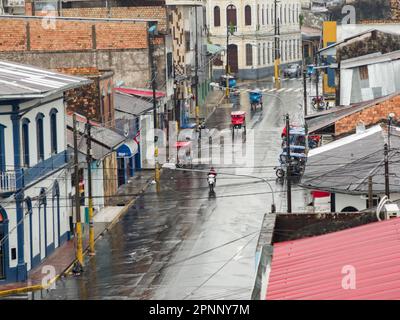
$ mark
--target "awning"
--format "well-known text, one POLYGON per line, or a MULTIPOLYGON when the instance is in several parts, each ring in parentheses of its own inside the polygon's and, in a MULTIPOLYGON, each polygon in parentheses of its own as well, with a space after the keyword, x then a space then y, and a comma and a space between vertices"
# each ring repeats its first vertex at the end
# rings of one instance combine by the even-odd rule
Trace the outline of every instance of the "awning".
POLYGON ((128 140, 117 149, 117 157, 122 158, 130 158, 135 155, 138 151, 138 147, 137 143, 133 140, 128 140))
MULTIPOLYGON (((115 91, 124 93, 140 97, 152 98, 153 96, 153 91, 148 89, 144 89, 128 88, 115 88, 115 91)), ((158 99, 166 96, 165 92, 160 91, 156 91, 156 99, 158 99)))
POLYGON ((207 44, 207 52, 212 55, 215 55, 225 50, 225 47, 219 46, 220 45, 211 44, 207 44))

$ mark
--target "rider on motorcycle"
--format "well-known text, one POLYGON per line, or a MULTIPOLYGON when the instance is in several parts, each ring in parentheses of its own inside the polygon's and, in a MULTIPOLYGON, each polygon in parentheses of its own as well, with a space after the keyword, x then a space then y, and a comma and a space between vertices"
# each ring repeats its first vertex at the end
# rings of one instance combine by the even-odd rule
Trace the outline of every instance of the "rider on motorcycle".
POLYGON ((215 178, 217 176, 216 169, 215 171, 214 167, 211 167, 209 172, 208 175, 214 175, 215 178))
MULTIPOLYGON (((214 186, 216 186, 216 178, 217 174, 215 169, 213 168, 215 167, 211 167, 210 172, 209 170, 208 177, 210 178, 211 175, 214 179, 213 184, 214 182, 214 186)), ((209 184, 210 184, 210 180, 209 179, 209 184)))

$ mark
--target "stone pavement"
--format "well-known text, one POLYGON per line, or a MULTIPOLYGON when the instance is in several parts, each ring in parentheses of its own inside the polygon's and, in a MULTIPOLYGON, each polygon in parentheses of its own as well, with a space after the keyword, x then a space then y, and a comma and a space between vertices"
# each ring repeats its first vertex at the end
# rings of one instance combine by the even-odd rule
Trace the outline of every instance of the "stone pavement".
MULTIPOLYGON (((25 282, 11 283, 0 286, 0 297, 5 297, 11 295, 15 295, 32 291, 46 289, 63 275, 70 272, 76 260, 76 253, 75 249, 76 245, 75 237, 58 248, 39 265, 28 272, 28 280, 25 282), (54 268, 55 273, 51 279, 46 283, 42 283, 43 278, 48 279, 49 275, 49 266, 54 268)), ((154 172, 151 170, 139 171, 126 185, 120 187, 117 194, 121 195, 114 198, 116 203, 120 205, 105 207, 94 215, 95 241, 96 241, 115 224, 134 202, 138 196, 144 191, 153 179, 154 172)), ((88 252, 89 242, 89 224, 83 224, 83 246, 85 256, 88 252)))

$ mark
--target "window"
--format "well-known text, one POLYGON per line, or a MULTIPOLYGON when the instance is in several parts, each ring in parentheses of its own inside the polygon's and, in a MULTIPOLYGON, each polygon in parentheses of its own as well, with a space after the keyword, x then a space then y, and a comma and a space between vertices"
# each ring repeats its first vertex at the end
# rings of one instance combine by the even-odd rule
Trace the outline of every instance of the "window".
POLYGON ((266 45, 267 44, 263 43, 263 65, 267 64, 266 63, 266 45))
POLYGON ((185 31, 185 48, 186 52, 187 52, 191 50, 191 46, 190 35, 191 37, 190 31, 185 31))
POLYGON ((43 161, 44 159, 44 134, 43 121, 44 115, 41 113, 39 113, 36 118, 36 125, 37 145, 37 156, 38 162, 43 161))
POLYGON ((55 109, 52 109, 50 112, 50 121, 51 139, 51 152, 52 154, 56 154, 58 152, 57 143, 57 112, 59 112, 55 109))
POLYGON ((108 98, 108 116, 109 126, 112 127, 113 125, 113 121, 112 104, 112 90, 111 83, 109 83, 108 86, 107 94, 108 98))
POLYGON ((267 4, 266 11, 266 24, 269 25, 269 7, 267 4))
POLYGON ((214 27, 219 27, 221 24, 220 14, 220 10, 219 6, 215 6, 214 9, 214 27))
POLYGON ((359 69, 360 76, 360 80, 367 80, 369 79, 368 66, 360 66, 359 69))
POLYGON ((245 8, 245 24, 246 26, 250 26, 252 24, 251 17, 252 19, 251 14, 251 9, 250 5, 246 5, 245 8))
POLYGON ((246 44, 246 65, 248 66, 252 66, 253 64, 253 60, 252 45, 250 44, 246 44))
POLYGON ((5 130, 5 126, 4 126, 0 124, 0 172, 4 172, 5 170, 5 139, 4 134, 5 130))
POLYGON ((257 61, 258 65, 261 65, 261 45, 259 42, 257 45, 257 61))
POLYGON ((173 57, 172 52, 168 52, 167 55, 167 74, 168 78, 172 78, 173 76, 173 57))
POLYGON ((265 16, 264 5, 262 5, 261 16, 262 14, 262 25, 265 25, 265 16))
POLYGON ((232 26, 236 27, 237 26, 237 22, 236 7, 233 5, 229 5, 226 10, 227 14, 227 25, 228 27, 232 25, 232 26))
POLYGON ((22 120, 22 134, 21 132, 22 140, 22 165, 25 167, 29 167, 30 163, 29 150, 29 123, 30 123, 29 119, 26 118, 22 120))
POLYGON ((284 13, 283 23, 286 23, 287 21, 287 7, 285 4, 283 9, 284 13))
POLYGON ((257 28, 259 28, 260 22, 260 7, 261 6, 257 5, 257 28))

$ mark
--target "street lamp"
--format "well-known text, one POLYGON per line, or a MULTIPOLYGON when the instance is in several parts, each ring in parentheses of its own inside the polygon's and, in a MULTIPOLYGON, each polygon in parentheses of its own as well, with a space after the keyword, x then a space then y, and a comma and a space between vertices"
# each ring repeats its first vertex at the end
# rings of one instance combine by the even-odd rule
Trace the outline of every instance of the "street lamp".
MULTIPOLYGON (((267 184, 271 191, 272 200, 271 209, 271 213, 276 213, 276 207, 275 202, 274 191, 271 185, 268 181, 267 179, 260 177, 249 175, 240 174, 224 173, 219 172, 218 175, 245 177, 255 179, 265 182, 267 184)), ((203 170, 189 169, 177 168, 175 163, 166 163, 161 166, 165 169, 167 169, 179 171, 198 172, 203 173, 209 173, 209 171, 203 170)))

